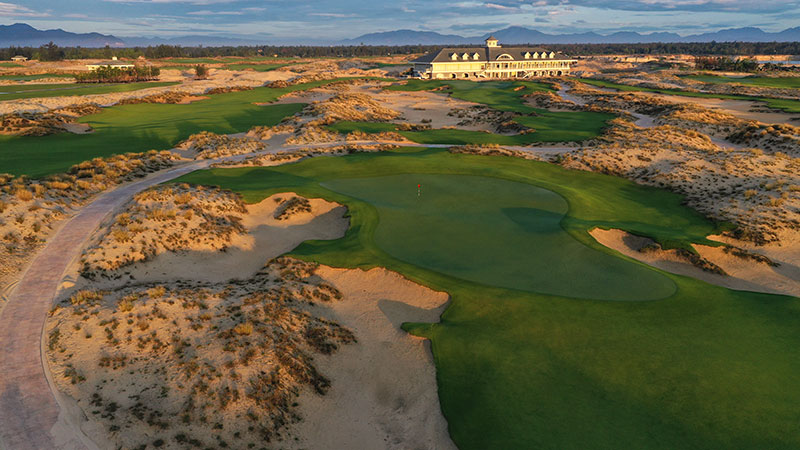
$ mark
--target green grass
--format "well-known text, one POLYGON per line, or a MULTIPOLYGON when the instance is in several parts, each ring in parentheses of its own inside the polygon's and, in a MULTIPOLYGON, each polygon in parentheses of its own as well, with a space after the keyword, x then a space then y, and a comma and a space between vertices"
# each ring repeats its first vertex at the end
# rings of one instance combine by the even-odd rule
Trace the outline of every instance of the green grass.
POLYGON ((0 67, 11 68, 23 67, 23 65, 17 63, 11 62, 0 62, 0 67))
POLYGON ((39 177, 65 171, 72 165, 96 157, 103 157, 121 153, 146 151, 152 149, 168 149, 191 134, 203 131, 228 134, 245 131, 256 125, 274 125, 284 118, 300 111, 305 104, 287 104, 260 106, 254 104, 274 101, 283 94, 324 85, 337 80, 324 80, 277 89, 267 88, 213 95, 209 99, 186 104, 135 104, 110 107, 97 114, 82 117, 79 121, 90 125, 95 131, 90 134, 79 135, 66 133, 39 137, 0 136, 0 172, 39 177))
POLYGON ((622 91, 654 92, 669 95, 704 98, 712 98, 763 102, 770 108, 783 111, 789 113, 800 113, 800 101, 796 100, 778 99, 762 97, 743 96, 739 95, 684 91, 677 89, 659 89, 619 84, 601 80, 589 79, 582 78, 578 81, 588 84, 600 87, 616 89, 622 91))
POLYGON ((72 96, 113 93, 118 92, 126 92, 155 87, 168 86, 178 84, 177 82, 142 82, 138 83, 110 84, 45 84, 14 86, 16 85, 0 86, 0 101, 34 98, 40 98, 66 96, 72 96))
POLYGON ((775 88, 781 88, 800 89, 800 77, 782 77, 778 78, 753 76, 743 77, 731 77, 712 75, 687 75, 685 78, 708 83, 721 84, 727 84, 732 83, 775 88))
MULTIPOLYGON (((509 158, 451 154, 441 150, 400 150, 396 152, 309 159, 298 163, 266 168, 214 169, 192 173, 176 181, 215 185, 241 192, 248 203, 285 190, 347 204, 351 225, 344 238, 332 241, 307 241, 292 252, 294 256, 340 267, 388 267, 415 281, 450 294, 452 301, 438 324, 404 324, 406 330, 431 339, 441 403, 453 439, 460 448, 617 449, 800 448, 798 432, 800 392, 800 305, 797 298, 728 290, 647 267, 600 246, 585 231, 593 227, 615 227, 667 241, 704 242, 715 226, 684 206, 677 195, 601 174, 567 170, 545 163, 509 158), (544 287, 577 288, 569 294, 549 295, 538 292, 536 282, 522 290, 483 284, 462 273, 460 263, 477 272, 496 263, 508 268, 530 264, 539 277, 554 277, 544 287), (675 285, 675 292, 660 300, 637 302, 589 300, 579 277, 599 271, 607 274, 599 289, 630 288, 634 298, 642 288, 638 276, 663 277, 675 285), (597 253, 637 267, 634 275, 594 266, 583 258, 573 258, 571 247, 547 246, 547 237, 560 238, 562 230, 597 253), (522 252, 514 248, 525 233, 541 234, 542 251, 522 252), (496 180, 529 185, 557 193, 568 207, 557 231, 552 226, 565 207, 551 195, 528 187, 512 187, 496 180), (422 197, 416 200, 416 173, 424 176, 422 197), (442 260, 426 260, 425 246, 433 246, 442 260), (489 177, 471 188, 461 176, 489 177), (456 251, 457 255, 439 255, 439 251, 456 251)), ((662 294, 657 281, 652 281, 652 299, 662 294)))
POLYGON ((261 56, 262 57, 231 57, 209 58, 165 58, 158 61, 173 64, 184 64, 188 65, 205 64, 221 64, 240 63, 257 62, 281 60, 286 58, 261 56))
MULTIPOLYGON (((28 81, 49 78, 74 78, 74 74, 55 73, 53 74, 47 74, 25 75, 0 75, 0 79, 4 80, 21 81, 28 81)), ((0 86, 1 90, 4 86, 0 86)))

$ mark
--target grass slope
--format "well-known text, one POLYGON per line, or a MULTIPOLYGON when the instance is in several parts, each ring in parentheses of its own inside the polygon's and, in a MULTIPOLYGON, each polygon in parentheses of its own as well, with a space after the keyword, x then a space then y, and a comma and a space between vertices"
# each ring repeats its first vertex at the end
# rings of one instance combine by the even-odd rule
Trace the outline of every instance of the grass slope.
POLYGON ((141 82, 139 83, 105 84, 52 84, 20 85, 0 86, 0 101, 34 98, 38 98, 103 94, 119 92, 127 92, 156 87, 168 86, 178 84, 177 82, 141 82))
POLYGON ((201 131, 209 131, 217 133, 235 133, 244 131, 256 125, 274 126, 284 118, 300 111, 305 104, 285 104, 258 106, 254 104, 274 101, 283 94, 325 85, 337 80, 325 80, 276 89, 267 88, 213 95, 209 99, 186 104, 135 104, 110 107, 97 114, 81 117, 80 122, 90 124, 95 131, 90 134, 79 135, 66 133, 39 137, 0 136, 0 172, 39 177, 67 170, 71 165, 96 157, 102 157, 128 152, 136 152, 154 149, 167 149, 192 134, 201 131))
POLYGON ((771 108, 789 113, 800 113, 800 101, 796 100, 780 99, 724 94, 685 91, 677 89, 659 89, 626 85, 600 80, 580 78, 579 81, 592 85, 600 87, 616 89, 622 91, 654 92, 669 95, 674 95, 690 97, 711 98, 762 102, 771 108))
MULTIPOLYGON (((376 231, 383 216, 375 205, 321 186, 330 180, 402 174, 446 174, 479 175, 538 186, 562 195, 570 207, 560 224, 566 232, 596 250, 625 259, 593 241, 585 231, 593 227, 617 227, 665 241, 702 242, 715 226, 682 205, 680 196, 600 174, 568 171, 545 163, 508 158, 449 154, 442 150, 404 151, 380 154, 359 154, 338 158, 316 158, 293 164, 268 168, 213 169, 187 175, 177 181, 217 185, 241 192, 248 202, 256 202, 276 192, 291 191, 347 204, 352 224, 345 237, 334 241, 308 241, 293 251, 294 256, 340 267, 388 267, 418 282, 450 293, 453 301, 438 324, 405 324, 406 330, 431 339, 442 405, 452 437, 461 449, 510 448, 662 449, 753 448, 787 449, 800 447, 797 430, 800 396, 800 302, 790 297, 733 291, 640 266, 670 279, 678 289, 667 299, 647 302, 612 302, 554 296, 488 286, 458 279, 393 258, 376 243, 376 231)), ((608 283, 627 283, 610 273, 608 283)))

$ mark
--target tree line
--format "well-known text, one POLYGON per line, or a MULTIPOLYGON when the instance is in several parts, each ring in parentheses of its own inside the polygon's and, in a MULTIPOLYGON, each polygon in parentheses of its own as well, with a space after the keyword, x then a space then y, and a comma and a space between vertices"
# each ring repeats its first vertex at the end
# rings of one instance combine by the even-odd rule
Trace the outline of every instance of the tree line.
POLYGON ((75 76, 77 83, 98 83, 102 82, 123 83, 132 82, 149 81, 157 79, 160 74, 160 69, 156 67, 146 66, 137 66, 129 68, 122 68, 106 66, 87 72, 78 73, 75 76))
MULTIPOLYGON (((19 55, 43 61, 50 61, 66 59, 96 59, 114 56, 133 59, 142 56, 149 59, 170 58, 199 58, 232 56, 245 57, 263 56, 284 58, 299 57, 363 57, 418 54, 437 50, 442 46, 424 45, 375 46, 236 46, 210 47, 187 47, 171 45, 162 45, 143 47, 109 48, 60 47, 51 42, 39 47, 16 47, 0 48, 0 60, 7 60, 14 56, 19 55)), ((763 43, 741 42, 709 42, 707 43, 652 43, 630 44, 560 44, 534 45, 576 56, 611 54, 620 54, 631 55, 686 54, 698 56, 726 56, 764 54, 769 55, 787 54, 796 55, 800 54, 800 42, 771 42, 763 43)), ((453 47, 471 47, 465 45, 453 47)))

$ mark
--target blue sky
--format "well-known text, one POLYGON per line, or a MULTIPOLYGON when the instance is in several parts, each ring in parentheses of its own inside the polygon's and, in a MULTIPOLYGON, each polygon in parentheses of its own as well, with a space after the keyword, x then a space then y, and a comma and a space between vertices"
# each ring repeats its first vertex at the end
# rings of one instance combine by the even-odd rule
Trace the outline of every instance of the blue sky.
POLYGON ((163 37, 197 34, 254 38, 276 43, 296 41, 334 40, 354 37, 369 32, 409 29, 474 36, 512 25, 519 25, 549 33, 593 31, 603 33, 618 31, 672 31, 683 35, 734 27, 755 26, 768 31, 777 31, 800 25, 800 0, 488 0, 206 0, 0 0, 0 24, 23 22, 45 29, 60 28, 75 32, 95 31, 122 37, 128 36, 163 37))

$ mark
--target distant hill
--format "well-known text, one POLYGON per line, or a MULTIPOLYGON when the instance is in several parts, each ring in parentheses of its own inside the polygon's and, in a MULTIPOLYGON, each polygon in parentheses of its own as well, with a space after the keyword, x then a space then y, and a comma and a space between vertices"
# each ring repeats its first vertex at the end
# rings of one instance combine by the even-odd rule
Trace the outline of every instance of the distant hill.
POLYGON ((369 33, 353 39, 349 39, 338 42, 341 45, 404 45, 408 44, 412 45, 419 44, 423 45, 458 44, 468 44, 477 42, 474 38, 472 39, 456 35, 448 35, 427 31, 415 31, 406 29, 386 32, 369 33))
POLYGON ((481 44, 490 34, 499 39, 500 43, 564 44, 585 43, 589 44, 618 43, 688 42, 735 42, 791 42, 800 41, 800 26, 773 33, 764 31, 758 28, 750 27, 727 29, 715 32, 681 36, 675 33, 661 32, 648 33, 628 32, 618 32, 607 35, 603 35, 593 32, 566 34, 549 34, 523 27, 513 26, 480 36, 468 37, 456 35, 446 35, 433 32, 404 30, 367 34, 340 42, 345 45, 413 45, 417 44, 435 45, 481 44))
POLYGON ((19 46, 29 46, 38 47, 51 41, 61 46, 103 47, 107 45, 114 47, 123 47, 126 45, 124 41, 112 35, 105 35, 98 33, 74 33, 65 31, 60 29, 50 30, 39 30, 23 23, 18 23, 11 25, 0 25, 0 47, 19 46))

